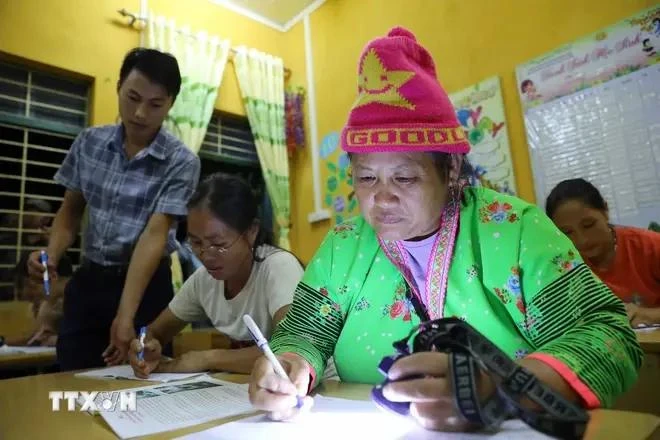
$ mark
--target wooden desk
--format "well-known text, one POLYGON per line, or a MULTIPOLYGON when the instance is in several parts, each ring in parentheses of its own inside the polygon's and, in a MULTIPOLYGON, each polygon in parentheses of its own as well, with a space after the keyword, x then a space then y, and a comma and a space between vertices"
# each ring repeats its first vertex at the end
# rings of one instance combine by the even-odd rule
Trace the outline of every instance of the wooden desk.
POLYGON ((648 332, 640 332, 636 333, 638 341, 641 347, 645 353, 660 353, 660 328, 656 329, 656 330, 648 332))
POLYGON ((49 352, 47 353, 26 353, 4 354, 0 354, 0 370, 29 367, 38 367, 54 365, 56 361, 56 352, 49 352))
MULTIPOLYGON (((24 301, 8 301, 6 302, 0 302, 0 335, 7 337, 14 337, 26 334, 34 329, 35 322, 32 310, 32 303, 24 301)), ((0 354, 0 370, 16 369, 17 368, 40 367, 54 365, 56 361, 56 357, 55 353, 36 353, 32 354, 0 354)))
POLYGON ((618 410, 641 412, 653 414, 660 416, 660 379, 660 328, 651 332, 636 333, 637 338, 645 354, 643 362, 639 372, 638 380, 632 388, 617 400, 614 408, 618 410))
MULTIPOLYGON (((97 440, 117 438, 100 416, 92 416, 86 413, 62 411, 52 412, 48 392, 55 390, 110 390, 149 385, 145 382, 121 380, 100 380, 84 378, 76 378, 70 372, 26 377, 0 381, 0 438, 8 440, 39 439, 43 438, 68 440, 72 438, 91 438, 97 440)), ((640 440, 649 438, 660 425, 660 418, 650 415, 634 413, 603 410, 592 411, 592 419, 586 436, 587 440, 640 440)), ((329 382, 319 389, 324 395, 359 399, 366 399, 371 388, 365 385, 343 384, 336 382, 329 382)), ((150 439, 169 439, 210 428, 244 416, 210 422, 192 427, 146 437, 150 439)), ((218 374, 217 378, 242 383, 247 382, 247 376, 218 374)))

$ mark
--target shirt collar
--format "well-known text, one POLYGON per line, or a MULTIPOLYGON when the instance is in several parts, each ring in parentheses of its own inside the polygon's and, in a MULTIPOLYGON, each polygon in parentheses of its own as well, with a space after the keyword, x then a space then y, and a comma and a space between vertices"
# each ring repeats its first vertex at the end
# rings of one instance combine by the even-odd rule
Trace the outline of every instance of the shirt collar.
MULTIPOLYGON (((170 147, 167 141, 167 137, 164 126, 161 126, 154 139, 145 149, 146 153, 159 160, 163 160, 167 157, 170 147)), ((123 151, 124 135, 123 124, 118 124, 114 133, 110 141, 111 146, 117 151, 123 151)))

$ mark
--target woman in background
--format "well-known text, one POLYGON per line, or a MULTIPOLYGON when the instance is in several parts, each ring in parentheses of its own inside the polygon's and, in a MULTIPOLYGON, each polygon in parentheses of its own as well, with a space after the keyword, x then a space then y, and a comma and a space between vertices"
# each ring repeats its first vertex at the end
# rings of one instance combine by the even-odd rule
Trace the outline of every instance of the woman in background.
POLYGON ((203 265, 184 284, 168 306, 148 328, 143 362, 136 357, 140 349, 137 339, 132 342, 129 357, 136 376, 146 378, 152 372, 194 372, 210 370, 249 373, 254 362, 261 352, 254 344, 242 320, 243 314, 250 314, 267 338, 286 313, 293 298, 294 290, 303 273, 303 267, 294 255, 272 245, 272 238, 260 224, 258 216, 258 203, 248 184, 241 177, 217 174, 208 177, 201 183, 189 202, 187 222, 188 236, 192 249, 203 265), (170 342, 188 323, 210 320, 217 330, 231 339, 231 349, 219 350, 191 351, 176 359, 163 358, 160 347, 170 342))
POLYGON ((598 189, 588 181, 579 178, 561 181, 551 192, 546 201, 546 213, 552 219, 559 229, 571 239, 587 264, 627 305, 628 314, 633 327, 660 324, 660 233, 633 227, 614 226, 609 223, 608 206, 598 189))

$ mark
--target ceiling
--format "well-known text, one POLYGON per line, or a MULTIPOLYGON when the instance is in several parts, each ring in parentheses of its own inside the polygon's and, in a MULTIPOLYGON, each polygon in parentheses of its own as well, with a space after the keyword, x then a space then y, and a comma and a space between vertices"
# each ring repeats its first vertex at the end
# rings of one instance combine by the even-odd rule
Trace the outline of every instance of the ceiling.
POLYGON ((325 0, 210 0, 214 3, 267 25, 282 31, 286 31, 303 17, 304 13, 313 11, 321 5, 325 0))

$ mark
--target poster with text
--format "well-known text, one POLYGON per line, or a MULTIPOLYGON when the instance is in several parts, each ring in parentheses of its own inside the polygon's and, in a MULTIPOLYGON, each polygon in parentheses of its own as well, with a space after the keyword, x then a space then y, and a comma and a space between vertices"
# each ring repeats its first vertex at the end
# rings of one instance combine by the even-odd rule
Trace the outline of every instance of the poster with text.
POLYGON ((660 62, 660 6, 655 6, 577 41, 566 45, 517 67, 516 71, 518 91, 525 110, 603 83, 660 62))
POLYGON ((319 150, 319 154, 321 162, 321 170, 323 206, 331 212, 331 220, 335 224, 339 224, 359 213, 357 202, 353 192, 352 181, 350 174, 350 161, 347 155, 339 146, 339 132, 331 132, 323 137, 319 150))
POLYGON ((493 77, 449 96, 455 108, 458 120, 464 129, 471 145, 471 151, 467 156, 474 170, 471 183, 493 189, 500 192, 515 195, 516 191, 515 181, 505 117, 504 107, 499 78, 493 77))

